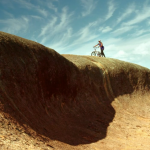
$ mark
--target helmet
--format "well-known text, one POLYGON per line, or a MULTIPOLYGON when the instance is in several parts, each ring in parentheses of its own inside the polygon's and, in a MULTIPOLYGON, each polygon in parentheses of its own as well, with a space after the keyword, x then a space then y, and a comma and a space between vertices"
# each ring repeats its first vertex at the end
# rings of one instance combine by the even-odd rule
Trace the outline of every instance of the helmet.
POLYGON ((98 40, 98 42, 101 42, 101 40, 98 40))

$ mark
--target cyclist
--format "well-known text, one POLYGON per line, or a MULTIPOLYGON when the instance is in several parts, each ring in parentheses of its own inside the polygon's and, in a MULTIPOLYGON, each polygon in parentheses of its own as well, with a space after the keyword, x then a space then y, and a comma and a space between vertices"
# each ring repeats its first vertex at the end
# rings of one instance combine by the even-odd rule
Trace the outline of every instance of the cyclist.
POLYGON ((100 41, 102 40, 97 41, 99 42, 96 46, 95 44, 95 48, 97 46, 99 46, 101 50, 101 56, 102 54, 105 58, 105 55, 103 51, 104 51, 104 47, 102 42, 100 41))

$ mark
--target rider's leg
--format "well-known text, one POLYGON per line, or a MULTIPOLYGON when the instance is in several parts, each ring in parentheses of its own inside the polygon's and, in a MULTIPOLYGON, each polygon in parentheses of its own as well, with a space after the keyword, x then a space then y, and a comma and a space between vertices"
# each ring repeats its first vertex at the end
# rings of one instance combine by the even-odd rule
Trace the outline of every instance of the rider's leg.
POLYGON ((104 50, 101 46, 101 55, 105 57, 105 55, 103 51, 104 50))
POLYGON ((103 54, 103 49, 101 47, 101 55, 103 58, 104 52, 103 54))

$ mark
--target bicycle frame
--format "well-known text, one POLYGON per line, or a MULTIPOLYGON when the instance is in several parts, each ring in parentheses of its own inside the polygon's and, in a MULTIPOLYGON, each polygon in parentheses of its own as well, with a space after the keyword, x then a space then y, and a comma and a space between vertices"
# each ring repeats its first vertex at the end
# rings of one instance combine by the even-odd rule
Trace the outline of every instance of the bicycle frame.
POLYGON ((95 46, 93 47, 96 52, 97 47, 98 48, 100 48, 95 46))
POLYGON ((105 57, 105 56, 104 52, 103 54, 99 51, 95 50, 98 48, 100 48, 95 46, 94 47, 93 46, 94 50, 91 54, 91 56, 92 56, 105 57))
POLYGON ((101 57, 101 53, 95 49, 99 48, 100 47, 95 47, 94 45, 93 49, 94 47, 94 50, 91 54, 91 56, 97 56, 101 57))

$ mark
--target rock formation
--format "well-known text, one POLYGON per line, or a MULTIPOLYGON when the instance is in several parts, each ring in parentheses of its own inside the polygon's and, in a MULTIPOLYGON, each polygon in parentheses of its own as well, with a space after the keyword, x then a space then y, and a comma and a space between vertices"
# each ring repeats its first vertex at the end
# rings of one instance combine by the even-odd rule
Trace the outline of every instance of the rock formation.
POLYGON ((75 150, 119 150, 123 149, 132 150, 149 150, 150 146, 150 70, 138 65, 110 58, 103 58, 92 56, 66 55, 60 55, 54 50, 32 41, 6 33, 0 31, 0 149, 3 150, 75 150))

